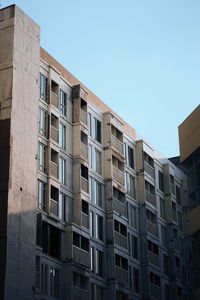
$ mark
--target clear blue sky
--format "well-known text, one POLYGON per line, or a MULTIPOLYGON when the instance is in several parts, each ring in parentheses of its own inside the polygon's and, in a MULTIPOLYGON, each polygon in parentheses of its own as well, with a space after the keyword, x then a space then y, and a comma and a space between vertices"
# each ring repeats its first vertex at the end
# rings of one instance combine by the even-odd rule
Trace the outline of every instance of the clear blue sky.
POLYGON ((72 0, 18 0, 14 1, 0 0, 2 7, 15 3, 19 6, 41 26, 41 45, 90 89, 105 102, 162 153, 168 157, 179 155, 178 136, 178 126, 192 111, 200 102, 200 0, 194 0, 72 0))

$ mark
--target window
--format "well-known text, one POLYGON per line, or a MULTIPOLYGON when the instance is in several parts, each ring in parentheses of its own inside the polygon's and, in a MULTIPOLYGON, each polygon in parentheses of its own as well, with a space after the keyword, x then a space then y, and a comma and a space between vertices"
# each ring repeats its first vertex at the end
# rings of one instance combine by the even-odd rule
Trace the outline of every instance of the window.
POLYGON ((170 289, 169 285, 166 285, 165 283, 165 300, 171 299, 170 298, 170 289))
POLYGON ((181 191, 180 187, 176 185, 176 198, 177 204, 181 205, 181 191))
POLYGON ((174 194, 175 194, 175 189, 174 182, 174 178, 170 173, 170 179, 171 193, 174 194))
POLYGON ((95 271, 94 260, 94 247, 90 247, 90 259, 91 265, 90 263, 91 271, 94 272, 95 271))
POLYGON ((100 276, 101 277, 103 277, 104 273, 104 252, 97 249, 96 252, 96 274, 100 276))
POLYGON ((152 167, 154 167, 154 160, 145 152, 143 152, 144 157, 144 161, 149 165, 152 167))
POLYGON ((172 220, 176 222, 177 222, 177 216, 176 203, 174 202, 172 202, 172 220))
POLYGON ((61 90, 60 91, 60 113, 65 116, 67 115, 67 94, 65 93, 61 90))
POLYGON ((163 254, 163 265, 164 273, 167 275, 169 275, 169 257, 165 254, 163 254))
POLYGON ((101 169, 101 152, 96 149, 95 150, 94 154, 95 152, 94 166, 94 170, 99 174, 101 174, 102 170, 101 169))
POLYGON ((127 164, 127 146, 125 142, 124 142, 123 146, 124 148, 124 152, 125 164, 127 164))
POLYGON ((88 290, 89 288, 89 282, 88 277, 85 276, 77 273, 75 272, 73 272, 73 286, 77 287, 84 290, 88 290))
POLYGON ((42 136, 47 137, 47 111, 46 111, 40 107, 39 110, 39 132, 42 136))
POLYGON ((89 207, 88 202, 82 199, 82 213, 83 213, 88 216, 89 212, 89 207))
POLYGON ((138 293, 139 291, 139 270, 135 268, 133 268, 133 291, 138 293))
POLYGON ((39 170, 45 173, 46 171, 46 163, 47 147, 45 145, 39 142, 39 170))
POLYGON ((48 265, 44 263, 41 263, 41 292, 47 295, 48 293, 48 265))
POLYGON ((115 265, 127 271, 128 271, 128 260, 125 258, 117 254, 115 254, 115 265))
POLYGON ((40 73, 40 82, 39 86, 40 92, 40 99, 45 100, 43 101, 47 102, 47 79, 44 75, 40 73))
POLYGON ((66 200, 66 195, 62 193, 60 193, 59 200, 59 218, 63 220, 64 221, 66 221, 66 202, 67 198, 66 200))
POLYGON ((131 253, 133 258, 138 259, 138 238, 135 236, 131 235, 131 251, 132 249, 131 253))
POLYGON ((86 238, 75 232, 73 232, 73 245, 79 248, 80 248, 85 251, 89 252, 89 240, 86 238))
POLYGON ((133 170, 134 168, 134 150, 130 147, 128 145, 128 162, 129 168, 130 166, 133 170))
POLYGON ((167 231, 165 226, 161 225, 161 238, 162 246, 166 247, 167 245, 167 231))
POLYGON ((66 160, 64 158, 60 157, 59 162, 59 179, 61 183, 65 185, 66 183, 66 160))
POLYGON ((60 123, 59 126, 59 143, 60 147, 64 150, 66 150, 66 126, 64 124, 60 123))
POLYGON ((127 227, 123 224, 116 220, 114 220, 114 228, 115 232, 117 232, 122 235, 126 237, 127 237, 127 227))
POLYGON ((92 120, 91 115, 92 114, 88 113, 88 133, 91 137, 92 135, 92 120))
POLYGON ((51 186, 50 201, 50 212, 57 216, 59 215, 59 190, 55 187, 52 185, 51 186))
POLYGON ((100 144, 101 142, 101 122, 95 118, 94 119, 94 128, 95 126, 94 130, 95 128, 94 136, 95 140, 99 142, 100 144))
POLYGON ((153 195, 155 195, 155 187, 149 183, 149 182, 145 180, 145 190, 153 195))
POLYGON ((40 257, 36 255, 35 268, 35 286, 38 290, 40 287, 40 275, 41 277, 40 270, 40 257))
POLYGON ((46 184, 42 181, 38 180, 38 205, 39 209, 44 210, 45 212, 46 208, 46 184))
POLYGON ((152 252, 153 254, 158 255, 158 245, 149 240, 148 241, 148 251, 152 252))
POLYGON ((178 211, 178 225, 180 230, 183 231, 183 222, 182 213, 178 211))
POLYGON ((125 194, 118 189, 114 187, 113 188, 113 197, 122 203, 125 204, 125 194))
POLYGON ((150 282, 155 285, 160 286, 160 277, 154 273, 152 272, 150 272, 150 282))
POLYGON ((61 240, 61 231, 57 228, 43 221, 42 224, 42 244, 43 252, 48 254, 51 256, 56 258, 60 258, 60 254, 61 246, 60 244, 61 240))
POLYGON ((157 223, 157 219, 156 214, 152 213, 151 211, 147 210, 147 220, 152 223, 156 225, 157 223))
POLYGON ((164 192, 164 176, 162 172, 158 171, 159 183, 159 190, 163 192, 164 192))
POLYGON ((51 292, 50 294, 52 297, 59 298, 59 270, 56 269, 52 267, 50 267, 50 284, 51 292))
POLYGON ((104 234, 103 229, 103 217, 97 214, 96 215, 96 238, 102 241, 103 241, 104 234))
POLYGON ((135 198, 135 178, 127 173, 126 174, 126 190, 129 196, 130 196, 134 198, 135 198))
POLYGON ((137 216, 137 208, 132 205, 129 205, 129 222, 130 226, 136 229, 137 229, 138 225, 137 216))
POLYGON ((161 198, 160 199, 160 216, 164 219, 166 219, 166 204, 165 199, 161 198))
POLYGON ((103 192, 103 188, 101 183, 92 178, 91 179, 91 201, 97 205, 101 207, 102 207, 103 203, 102 202, 103 192))

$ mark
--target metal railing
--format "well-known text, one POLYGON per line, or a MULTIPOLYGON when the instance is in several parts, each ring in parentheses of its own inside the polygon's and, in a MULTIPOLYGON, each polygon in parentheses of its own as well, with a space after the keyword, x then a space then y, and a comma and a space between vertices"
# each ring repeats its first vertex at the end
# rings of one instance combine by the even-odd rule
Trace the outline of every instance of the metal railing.
POLYGON ((59 206, 58 202, 53 199, 50 199, 50 213, 52 213, 57 216, 58 216, 59 210, 59 206))
POLYGON ((127 237, 126 237, 122 235, 117 232, 115 232, 114 235, 115 239, 115 243, 123 248, 127 249, 127 237))
POLYGON ((87 113, 81 109, 80 110, 80 121, 86 125, 87 125, 87 113))
POLYGON ((58 165, 55 163, 51 161, 51 175, 57 178, 58 178, 58 165))
POLYGON ((157 225, 154 224, 148 221, 147 222, 147 231, 156 236, 158 236, 158 229, 157 225))
POLYGON ((59 110, 59 96, 55 94, 55 93, 51 91, 51 104, 52 104, 58 108, 59 110))
POLYGON ((144 171, 148 173, 151 177, 155 178, 155 171, 154 167, 150 166, 145 160, 144 163, 144 171))
POLYGON ((113 178, 121 184, 124 185, 124 172, 123 172, 117 168, 113 165, 112 168, 113 166, 113 178))
POLYGON ((85 144, 81 142, 81 155, 84 157, 82 158, 88 159, 88 148, 85 144))
POLYGON ((121 153, 123 154, 123 143, 113 135, 111 135, 111 146, 112 146, 121 153))
POLYGON ((83 213, 81 213, 81 223, 83 227, 88 228, 89 228, 89 216, 83 213))
POLYGON ((113 210, 122 215, 126 217, 127 217, 127 206, 124 204, 120 202, 120 201, 115 198, 113 198, 113 210))
POLYGON ((78 262, 84 265, 89 267, 90 265, 90 261, 89 252, 87 252, 83 250, 82 249, 75 246, 73 246, 73 259, 78 262))
POLYGON ((52 138, 55 142, 59 143, 59 130, 53 126, 51 124, 51 140, 52 138))
POLYGON ((156 199, 155 195, 150 193, 150 192, 146 190, 145 193, 145 197, 146 201, 150 203, 151 204, 156 207, 156 199))
POLYGON ((81 189, 87 193, 89 192, 88 185, 88 180, 81 176, 81 189))

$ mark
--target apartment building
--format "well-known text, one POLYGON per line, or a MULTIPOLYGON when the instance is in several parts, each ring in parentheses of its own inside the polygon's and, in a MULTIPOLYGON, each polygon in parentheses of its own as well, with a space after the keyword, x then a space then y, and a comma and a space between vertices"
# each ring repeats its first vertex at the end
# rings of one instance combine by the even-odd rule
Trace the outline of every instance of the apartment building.
POLYGON ((185 206, 187 205, 187 179, 184 173, 155 149, 132 128, 40 46, 40 31, 38 25, 16 6, 14 5, 0 10, 0 200, 0 266, 0 298, 7 300, 48 300, 58 299, 83 300, 108 299, 112 300, 167 299, 189 299, 188 275, 190 246, 186 234, 185 206))

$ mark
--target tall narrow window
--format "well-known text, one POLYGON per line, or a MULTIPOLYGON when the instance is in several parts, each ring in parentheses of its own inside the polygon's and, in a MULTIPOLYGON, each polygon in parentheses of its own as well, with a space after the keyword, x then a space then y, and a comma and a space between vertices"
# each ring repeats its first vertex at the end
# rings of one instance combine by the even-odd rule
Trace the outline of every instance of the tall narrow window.
POLYGON ((95 118, 94 117, 95 132, 94 131, 95 137, 94 135, 95 140, 99 142, 100 144, 101 142, 101 122, 95 118))
POLYGON ((134 168, 134 152, 132 148, 128 146, 128 160, 129 168, 130 166, 133 170, 134 168))
POLYGON ((39 108, 39 132, 42 136, 47 137, 47 111, 43 110, 45 109, 39 108))
POLYGON ((162 172, 158 171, 159 181, 159 190, 163 192, 164 192, 164 176, 162 172))
POLYGON ((59 198, 59 218, 63 220, 64 221, 66 221, 66 195, 62 193, 60 193, 59 198))
POLYGON ((130 196, 134 198, 135 196, 135 181, 134 177, 127 173, 126 174, 126 188, 127 192, 129 195, 130 196))
POLYGON ((104 252, 97 249, 96 252, 96 272, 99 276, 103 277, 104 273, 104 252))
POLYGON ((40 73, 40 82, 39 86, 40 92, 40 99, 45 100, 43 101, 47 102, 47 79, 44 75, 40 73))
POLYGON ((59 126, 60 127, 59 130, 59 141, 60 147, 64 150, 66 150, 66 126, 64 124, 60 123, 59 126))
POLYGON ((161 198, 160 199, 160 216, 164 219, 166 219, 166 204, 165 199, 161 198))
POLYGON ((65 185, 66 183, 66 160, 64 158, 60 157, 59 162, 59 178, 61 183, 65 185))
POLYGON ((96 238, 102 241, 103 241, 104 232, 103 231, 103 217, 99 215, 96 214, 96 238))
POLYGON ((43 144, 39 142, 39 170, 45 173, 46 171, 46 153, 47 147, 43 144))
POLYGON ((92 120, 91 115, 92 114, 88 113, 88 133, 91 137, 92 135, 92 120))
POLYGON ((47 295, 48 293, 48 265, 44 264, 46 263, 41 263, 41 292, 47 295))
POLYGON ((38 180, 38 205, 39 209, 44 210, 45 212, 46 206, 46 184, 42 181, 38 180))
POLYGON ((50 269, 50 286, 51 296, 58 298, 59 298, 59 270, 56 269, 52 267, 50 269))
POLYGON ((66 116, 67 114, 67 94, 65 93, 61 90, 60 91, 60 111, 62 115, 66 116))
POLYGON ((138 259, 138 238, 137 237, 132 235, 131 238, 131 242, 132 246, 131 244, 132 248, 132 257, 135 257, 133 258, 138 259))
POLYGON ((132 205, 129 205, 129 222, 130 226, 136 229, 137 229, 138 226, 136 225, 138 224, 137 219, 137 208, 132 205))
POLYGON ((101 172, 101 152, 96 149, 95 150, 95 160, 94 158, 95 165, 94 167, 96 172, 99 174, 101 174, 102 170, 101 172))

